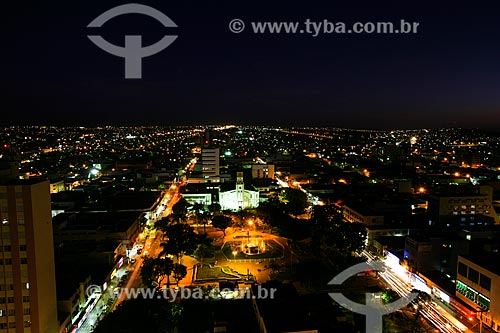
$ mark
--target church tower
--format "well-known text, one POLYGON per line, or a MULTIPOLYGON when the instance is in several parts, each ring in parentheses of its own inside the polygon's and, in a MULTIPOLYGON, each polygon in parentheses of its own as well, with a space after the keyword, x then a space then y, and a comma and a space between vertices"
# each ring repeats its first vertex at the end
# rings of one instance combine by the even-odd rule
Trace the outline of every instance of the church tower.
POLYGON ((244 185, 243 172, 237 172, 236 192, 237 200, 239 208, 242 209, 243 205, 243 201, 244 185))

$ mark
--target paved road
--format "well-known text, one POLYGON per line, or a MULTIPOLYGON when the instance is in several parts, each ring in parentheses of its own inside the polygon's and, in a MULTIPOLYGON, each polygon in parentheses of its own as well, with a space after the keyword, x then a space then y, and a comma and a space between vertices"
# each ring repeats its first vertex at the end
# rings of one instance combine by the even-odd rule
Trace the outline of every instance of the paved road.
POLYGON ((91 333, 99 317, 101 317, 106 311, 110 311, 113 307, 114 301, 108 302, 110 298, 113 299, 110 292, 115 288, 119 281, 122 276, 128 271, 134 269, 133 265, 128 266, 124 265, 117 272, 115 276, 110 283, 107 290, 100 295, 96 304, 87 316, 85 320, 81 326, 77 331, 79 333, 91 333), (104 308, 107 304, 107 309, 104 308))
MULTIPOLYGON (((419 301, 420 308, 419 313, 425 318, 435 327, 441 332, 446 333, 473 333, 465 325, 461 323, 452 315, 432 302, 427 302, 419 301)), ((408 276, 406 273, 396 272, 387 267, 384 272, 379 272, 379 276, 395 291, 401 296, 407 295, 412 291, 413 287, 408 281, 408 276)), ((365 250, 361 254, 367 258, 367 262, 376 261, 375 257, 365 250)))
MULTIPOLYGON (((142 261, 142 256, 137 256, 135 264, 122 267, 117 273, 115 277, 110 283, 107 291, 103 292, 96 304, 89 313, 77 332, 80 333, 91 333, 99 318, 106 312, 114 310, 123 300, 125 296, 123 295, 117 299, 111 298, 111 291, 116 287, 119 280, 126 271, 130 270, 131 272, 127 281, 126 288, 137 288, 141 286, 141 280, 139 272, 142 261)), ((173 184, 165 194, 161 201, 161 204, 165 204, 165 208, 159 218, 163 218, 171 213, 172 207, 179 199, 179 186, 173 184)), ((147 253, 147 251, 149 256, 157 256, 160 250, 160 241, 159 234, 158 232, 155 239, 147 243, 146 247, 143 251, 147 253)))

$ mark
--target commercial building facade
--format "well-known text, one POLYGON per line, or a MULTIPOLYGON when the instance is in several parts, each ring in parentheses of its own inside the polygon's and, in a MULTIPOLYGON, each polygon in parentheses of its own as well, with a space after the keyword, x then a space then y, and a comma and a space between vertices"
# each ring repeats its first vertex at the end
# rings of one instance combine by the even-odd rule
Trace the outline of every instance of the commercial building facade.
POLYGON ((500 223, 499 218, 494 209, 492 197, 492 188, 488 186, 481 186, 478 194, 458 196, 444 195, 435 197, 431 201, 433 204, 433 210, 436 211, 440 219, 445 220, 449 220, 454 217, 458 224, 462 226, 471 226, 479 224, 488 224, 488 219, 480 218, 483 216, 489 218, 492 223, 496 224, 500 223))
POLYGON ((379 215, 375 215, 371 213, 363 212, 359 209, 355 209, 351 207, 344 204, 343 207, 343 216, 346 221, 350 222, 354 222, 363 223, 366 225, 384 225, 384 216, 379 215))
POLYGON ((492 267, 498 263, 494 261, 485 265, 485 258, 480 259, 469 257, 459 256, 457 268, 456 291, 456 296, 472 308, 477 310, 476 313, 479 320, 485 325, 489 326, 495 331, 500 332, 500 276, 498 271, 492 267))
POLYGON ((274 165, 270 164, 255 164, 251 166, 252 176, 252 178, 259 178, 257 179, 267 178, 274 179, 275 177, 275 169, 274 165))

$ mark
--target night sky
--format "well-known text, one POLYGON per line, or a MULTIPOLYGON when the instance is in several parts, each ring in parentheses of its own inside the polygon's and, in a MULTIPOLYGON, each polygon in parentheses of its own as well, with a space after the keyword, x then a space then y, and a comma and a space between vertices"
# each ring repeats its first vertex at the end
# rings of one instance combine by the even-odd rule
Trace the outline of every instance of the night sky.
POLYGON ((92 20, 108 9, 128 2, 71 0, 65 2, 19 1, 19 7, 4 9, 9 15, 4 52, 9 57, 2 89, 6 97, 0 122, 9 125, 19 124, 92 126, 99 125, 161 125, 222 123, 276 125, 325 125, 354 128, 480 127, 500 130, 500 4, 471 2, 466 5, 455 2, 424 4, 420 1, 341 1, 292 3, 285 1, 256 2, 252 1, 141 1, 165 13, 179 28, 166 28, 154 19, 143 15, 124 15, 110 20, 101 28, 86 28, 92 20), (252 34, 249 21, 301 21, 310 20, 353 23, 359 21, 420 21, 417 35, 327 34, 316 37, 305 34, 252 34), (112 43, 123 46, 124 35, 142 35, 144 45, 153 44, 166 34, 179 36, 174 43, 158 54, 143 59, 143 78, 139 80, 124 80, 124 60, 103 51, 88 40, 87 34, 99 34, 112 43), (237 35, 229 31, 228 24, 235 17, 247 22, 245 31, 237 35))

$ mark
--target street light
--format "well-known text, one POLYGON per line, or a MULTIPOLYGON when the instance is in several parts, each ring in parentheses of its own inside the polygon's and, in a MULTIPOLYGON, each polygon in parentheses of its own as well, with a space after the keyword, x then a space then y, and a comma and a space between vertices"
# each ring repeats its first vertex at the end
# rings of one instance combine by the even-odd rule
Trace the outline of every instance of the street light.
POLYGON ((232 253, 235 261, 236 254, 237 256, 237 251, 232 251, 232 253))
POLYGON ((479 324, 480 324, 479 333, 482 333, 483 322, 482 318, 482 314, 483 312, 487 312, 490 311, 486 309, 482 309, 478 307, 476 309, 476 314, 479 313, 480 313, 479 324))

